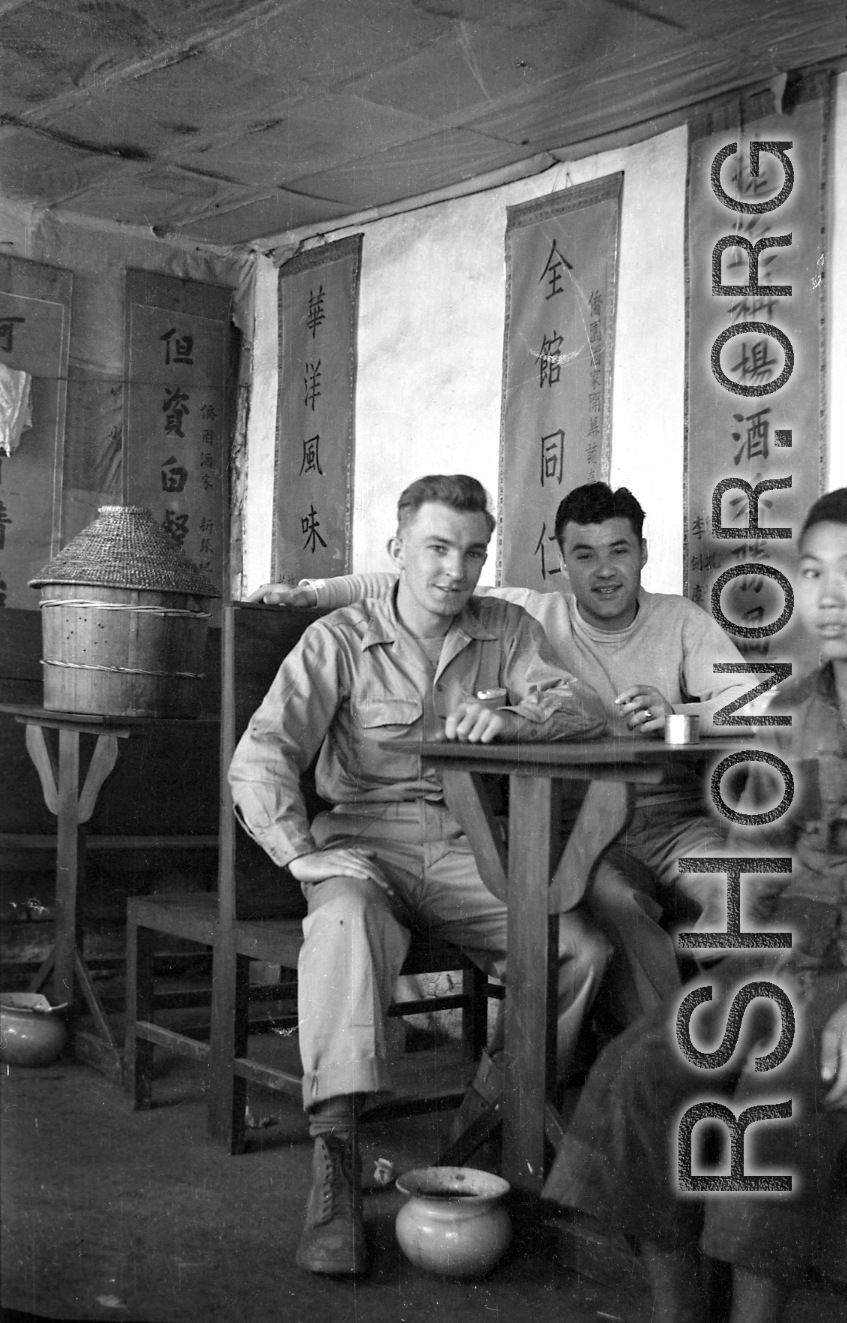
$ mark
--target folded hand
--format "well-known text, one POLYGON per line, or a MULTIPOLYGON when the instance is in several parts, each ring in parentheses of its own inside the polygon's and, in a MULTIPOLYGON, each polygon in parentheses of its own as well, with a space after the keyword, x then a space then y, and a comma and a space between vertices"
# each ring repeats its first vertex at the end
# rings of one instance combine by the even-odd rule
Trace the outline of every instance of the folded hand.
POLYGON ((340 847, 316 851, 296 857, 288 866, 291 873, 299 882, 316 883, 335 877, 342 876, 372 881, 390 896, 394 896, 395 892, 374 861, 371 852, 357 847, 340 847))
POLYGON ((466 700, 458 705, 447 717, 444 730, 444 739, 451 741, 478 743, 488 743, 498 737, 506 739, 517 736, 517 723, 519 719, 515 713, 491 708, 476 700, 466 700))

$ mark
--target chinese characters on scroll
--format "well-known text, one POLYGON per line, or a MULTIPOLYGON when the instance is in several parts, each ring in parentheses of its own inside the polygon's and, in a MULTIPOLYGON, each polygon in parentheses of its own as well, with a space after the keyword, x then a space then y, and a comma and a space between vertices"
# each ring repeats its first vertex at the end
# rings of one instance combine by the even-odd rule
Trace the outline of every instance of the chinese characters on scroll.
POLYGON ((550 591, 559 588, 561 572, 554 532, 555 511, 562 497, 576 485, 604 478, 608 471, 609 416, 618 218, 622 176, 615 175, 509 209, 506 240, 509 277, 507 300, 501 428, 501 543, 499 576, 502 581, 550 591))

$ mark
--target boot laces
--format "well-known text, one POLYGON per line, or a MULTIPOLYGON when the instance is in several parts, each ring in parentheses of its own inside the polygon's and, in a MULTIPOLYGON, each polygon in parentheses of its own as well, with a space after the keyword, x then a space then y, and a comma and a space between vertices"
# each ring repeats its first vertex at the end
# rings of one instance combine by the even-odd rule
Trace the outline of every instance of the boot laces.
POLYGON ((328 1222, 338 1215, 350 1211, 353 1200, 353 1146, 349 1143, 342 1144, 324 1141, 325 1161, 320 1222, 328 1222))

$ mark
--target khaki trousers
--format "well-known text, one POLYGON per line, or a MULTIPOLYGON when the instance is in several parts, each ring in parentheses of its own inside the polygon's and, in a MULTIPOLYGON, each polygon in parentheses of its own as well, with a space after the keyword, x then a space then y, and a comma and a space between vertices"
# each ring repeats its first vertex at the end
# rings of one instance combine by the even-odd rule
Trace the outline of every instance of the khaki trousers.
MULTIPOLYGON (((478 966, 498 978, 507 979, 507 909, 482 883, 467 838, 443 805, 422 801, 356 806, 355 812, 337 810, 319 815, 311 827, 319 846, 357 846, 370 852, 397 895, 392 899, 377 884, 341 876, 303 887, 309 906, 299 964, 299 1039, 304 1072, 303 1095, 306 1110, 331 1096, 355 1093, 392 1093, 383 1022, 410 942, 410 926, 422 926, 461 949, 478 966)), ((585 1015, 594 998, 611 953, 610 943, 582 907, 562 916, 560 925, 557 1047, 560 1079, 567 1074, 585 1015)))

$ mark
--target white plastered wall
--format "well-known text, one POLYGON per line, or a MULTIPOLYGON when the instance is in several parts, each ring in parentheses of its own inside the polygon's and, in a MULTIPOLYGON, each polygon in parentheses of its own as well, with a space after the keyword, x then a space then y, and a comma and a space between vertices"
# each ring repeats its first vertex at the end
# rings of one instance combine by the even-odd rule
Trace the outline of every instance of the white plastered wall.
MULTIPOLYGON (((407 483, 426 472, 470 472, 497 493, 504 307, 504 238, 507 206, 620 170, 624 171, 612 409, 611 483, 630 486, 646 508, 650 558, 643 582, 651 591, 682 591, 684 393, 684 225, 687 131, 683 126, 626 148, 563 163, 529 179, 326 235, 329 240, 357 230, 364 231, 358 346, 353 569, 385 568, 384 544, 392 529, 396 497, 407 483)), ((827 487, 847 485, 847 249, 847 74, 835 80, 829 169, 827 382, 828 428, 827 487)), ((259 270, 246 515, 245 574, 248 591, 268 579, 270 568, 276 380, 276 269, 265 259, 259 270)), ((491 580, 493 559, 483 576, 491 580)))

